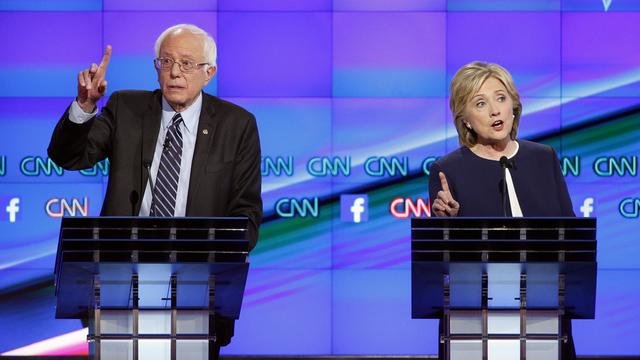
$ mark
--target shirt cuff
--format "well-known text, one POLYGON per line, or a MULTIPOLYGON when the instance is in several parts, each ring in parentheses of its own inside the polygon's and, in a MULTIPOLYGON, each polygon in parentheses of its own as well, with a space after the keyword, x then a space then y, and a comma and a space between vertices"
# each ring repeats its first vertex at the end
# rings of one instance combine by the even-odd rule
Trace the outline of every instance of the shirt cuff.
POLYGON ((69 112, 69 120, 74 123, 78 124, 82 124, 86 122, 92 118, 97 115, 97 108, 91 113, 87 113, 81 108, 76 100, 74 100, 71 105, 69 112))

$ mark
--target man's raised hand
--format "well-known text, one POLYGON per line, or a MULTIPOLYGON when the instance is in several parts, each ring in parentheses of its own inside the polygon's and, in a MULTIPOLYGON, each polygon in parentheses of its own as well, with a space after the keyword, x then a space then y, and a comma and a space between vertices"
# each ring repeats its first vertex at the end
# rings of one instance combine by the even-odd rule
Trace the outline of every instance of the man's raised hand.
POLYGON ((100 64, 98 65, 93 63, 90 68, 82 71, 78 74, 78 90, 77 101, 79 105, 85 112, 90 113, 95 109, 97 103, 106 92, 107 85, 106 76, 106 71, 110 60, 112 49, 111 45, 107 45, 106 49, 100 64))

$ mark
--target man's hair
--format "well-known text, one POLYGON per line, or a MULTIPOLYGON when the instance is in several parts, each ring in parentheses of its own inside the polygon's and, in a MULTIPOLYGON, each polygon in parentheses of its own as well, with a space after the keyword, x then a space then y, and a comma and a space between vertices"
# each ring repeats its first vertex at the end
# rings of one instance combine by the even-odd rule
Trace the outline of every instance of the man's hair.
POLYGON ((477 144, 477 134, 472 130, 466 127, 464 121, 464 114, 466 106, 471 99, 480 89, 487 79, 494 78, 501 82, 505 87, 508 94, 511 98, 513 103, 513 111, 514 117, 512 129, 510 133, 511 139, 516 139, 519 122, 522 112, 522 105, 519 94, 516 88, 512 78, 508 71, 498 64, 481 62, 477 61, 463 66, 457 72, 451 82, 450 91, 450 108, 454 119, 454 123, 457 130, 460 144, 468 147, 472 147, 477 144))
POLYGON ((160 47, 167 36, 183 31, 188 31, 194 34, 202 37, 203 41, 205 60, 211 67, 217 67, 216 63, 217 57, 217 48, 214 39, 204 30, 195 25, 189 24, 179 24, 168 28, 162 32, 155 42, 155 54, 156 58, 159 57, 160 47))

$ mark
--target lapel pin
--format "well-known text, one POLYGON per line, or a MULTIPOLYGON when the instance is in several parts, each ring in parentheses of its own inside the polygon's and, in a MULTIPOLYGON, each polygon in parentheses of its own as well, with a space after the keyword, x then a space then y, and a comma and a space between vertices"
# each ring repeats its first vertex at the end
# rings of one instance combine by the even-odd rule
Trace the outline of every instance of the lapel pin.
POLYGON ((208 134, 208 129, 203 129, 202 132, 205 136, 206 135, 208 134))

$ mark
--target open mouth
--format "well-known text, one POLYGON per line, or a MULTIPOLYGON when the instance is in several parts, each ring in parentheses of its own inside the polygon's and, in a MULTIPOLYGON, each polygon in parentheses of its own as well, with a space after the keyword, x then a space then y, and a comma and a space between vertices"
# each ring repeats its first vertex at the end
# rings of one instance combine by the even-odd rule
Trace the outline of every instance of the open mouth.
POLYGON ((497 120, 493 122, 491 126, 496 130, 502 130, 504 123, 502 120, 497 120))

